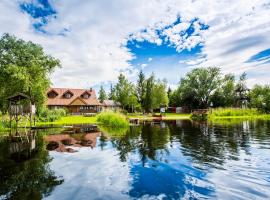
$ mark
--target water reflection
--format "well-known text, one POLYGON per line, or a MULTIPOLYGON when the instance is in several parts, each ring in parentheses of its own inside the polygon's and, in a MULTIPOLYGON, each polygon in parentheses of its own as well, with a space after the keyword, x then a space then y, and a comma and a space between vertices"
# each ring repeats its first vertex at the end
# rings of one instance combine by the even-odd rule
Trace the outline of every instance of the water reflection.
POLYGON ((57 177, 54 172, 49 169, 48 164, 51 160, 47 152, 44 147, 44 142, 41 135, 36 135, 35 131, 28 134, 30 135, 22 137, 4 137, 0 138, 0 175, 1 179, 0 188, 0 199, 40 199, 45 196, 47 196, 53 191, 54 187, 64 182, 62 179, 57 177))
MULTIPOLYGON (((47 159, 52 158, 46 162, 47 169, 43 173, 51 172, 55 184, 48 187, 49 192, 39 190, 39 194, 47 199, 270 199, 270 193, 270 121, 240 121, 232 123, 224 122, 220 123, 197 123, 187 120, 170 122, 146 122, 139 126, 132 126, 124 130, 112 130, 107 127, 96 128, 91 126, 77 127, 71 127, 57 134, 53 132, 47 132, 43 139, 38 136, 43 148, 30 155, 43 153, 47 159), (59 181, 60 176, 64 181, 59 181), (46 147, 49 151, 49 157, 47 152, 46 147)), ((0 194, 7 194, 7 189, 0 194)))

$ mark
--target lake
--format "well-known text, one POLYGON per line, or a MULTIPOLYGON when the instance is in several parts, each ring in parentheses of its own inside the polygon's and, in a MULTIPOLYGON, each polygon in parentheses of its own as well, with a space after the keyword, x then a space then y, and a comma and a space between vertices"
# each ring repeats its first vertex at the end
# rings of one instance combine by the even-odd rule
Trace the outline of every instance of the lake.
POLYGON ((39 130, 31 133, 27 138, 23 137, 12 138, 6 137, 0 137, 0 199, 72 199, 118 199, 246 199, 270 199, 270 121, 255 121, 227 122, 216 124, 197 123, 187 120, 156 122, 149 122, 136 126, 131 126, 126 130, 114 130, 103 127, 98 128, 86 125, 57 129, 39 130))

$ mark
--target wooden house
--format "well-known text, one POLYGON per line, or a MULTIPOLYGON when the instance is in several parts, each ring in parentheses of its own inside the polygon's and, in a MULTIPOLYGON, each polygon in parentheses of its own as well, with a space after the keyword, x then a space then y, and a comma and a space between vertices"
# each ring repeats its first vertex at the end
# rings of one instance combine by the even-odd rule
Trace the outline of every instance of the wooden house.
POLYGON ((70 113, 75 114, 79 114, 96 113, 102 110, 102 105, 99 101, 94 90, 92 88, 88 89, 82 89, 60 88, 50 88, 47 93, 48 100, 47 101, 47 105, 49 109, 64 108, 66 108, 70 113))
POLYGON ((116 111, 120 110, 121 106, 121 104, 112 100, 104 100, 102 104, 103 105, 103 109, 106 110, 111 110, 116 111))

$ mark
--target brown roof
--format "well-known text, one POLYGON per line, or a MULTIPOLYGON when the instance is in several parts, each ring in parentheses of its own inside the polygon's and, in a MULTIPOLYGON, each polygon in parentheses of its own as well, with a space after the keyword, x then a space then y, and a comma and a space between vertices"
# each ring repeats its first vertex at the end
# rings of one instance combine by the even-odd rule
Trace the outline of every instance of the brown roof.
POLYGON ((48 98, 47 101, 47 105, 56 105, 61 106, 59 105, 65 106, 69 105, 78 99, 83 102, 87 105, 101 105, 95 94, 95 90, 91 89, 87 90, 88 89, 80 89, 62 88, 50 88, 47 93, 47 94, 53 91, 57 93, 57 96, 53 98, 48 98), (67 91, 70 91, 73 95, 72 97, 68 99, 63 96, 67 91), (81 95, 85 93, 86 92, 90 94, 90 97, 87 99, 82 98, 81 95))

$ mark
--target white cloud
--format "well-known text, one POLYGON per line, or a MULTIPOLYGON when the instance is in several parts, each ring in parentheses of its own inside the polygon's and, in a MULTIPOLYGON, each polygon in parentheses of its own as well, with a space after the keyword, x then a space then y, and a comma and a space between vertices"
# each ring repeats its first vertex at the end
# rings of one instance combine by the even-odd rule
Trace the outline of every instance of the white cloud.
MULTIPOLYGON (((102 82, 115 80, 120 70, 130 76, 134 76, 136 71, 129 62, 136 57, 125 47, 128 39, 146 40, 160 45, 166 41, 179 51, 192 48, 199 44, 203 44, 202 55, 206 57, 200 66, 220 66, 224 72, 233 72, 237 73, 259 71, 263 72, 269 65, 256 62, 246 63, 249 58, 255 54, 269 48, 270 35, 269 1, 263 0, 243 0, 235 1, 231 0, 213 1, 203 0, 199 1, 187 0, 183 1, 173 0, 162 1, 158 0, 143 1, 123 0, 110 1, 106 0, 83 1, 73 0, 49 0, 57 12, 57 17, 50 19, 48 25, 43 28, 51 34, 47 35, 36 32, 32 27, 33 19, 25 13, 21 12, 18 5, 20 1, 3 0, 0 4, 0 34, 7 32, 14 34, 18 37, 40 43, 46 51, 62 61, 63 68, 58 70, 53 74, 52 79, 55 86, 80 87, 85 87, 102 82), (189 38, 185 32, 193 21, 194 32, 189 38), (201 30, 201 22, 209 26, 209 30, 201 30), (65 37, 56 35, 64 30, 68 30, 65 37), (182 23, 173 25, 179 15, 182 23), (165 37, 164 42, 160 37, 165 37)), ((264 83, 270 80, 265 79, 264 83)))
POLYGON ((143 64, 140 65, 143 70, 148 64, 143 63, 143 64))
POLYGON ((150 57, 149 57, 148 60, 148 62, 150 62, 154 59, 150 57))

